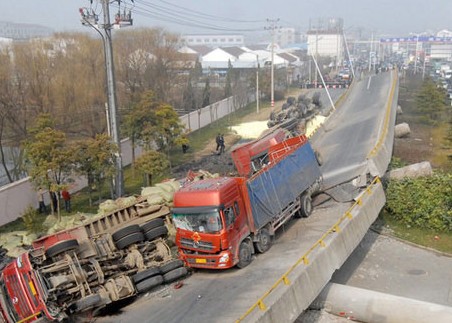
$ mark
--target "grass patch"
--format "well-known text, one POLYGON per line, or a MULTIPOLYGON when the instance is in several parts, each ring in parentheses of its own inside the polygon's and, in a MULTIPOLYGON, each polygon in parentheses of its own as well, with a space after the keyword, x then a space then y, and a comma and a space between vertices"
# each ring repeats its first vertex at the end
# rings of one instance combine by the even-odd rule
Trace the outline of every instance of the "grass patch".
POLYGON ((379 216, 379 220, 380 226, 384 226, 386 232, 389 230, 390 234, 400 239, 404 240, 426 247, 450 254, 452 254, 452 232, 448 231, 444 232, 437 232, 433 230, 429 230, 424 228, 412 227, 394 219, 386 212, 382 211, 379 216))

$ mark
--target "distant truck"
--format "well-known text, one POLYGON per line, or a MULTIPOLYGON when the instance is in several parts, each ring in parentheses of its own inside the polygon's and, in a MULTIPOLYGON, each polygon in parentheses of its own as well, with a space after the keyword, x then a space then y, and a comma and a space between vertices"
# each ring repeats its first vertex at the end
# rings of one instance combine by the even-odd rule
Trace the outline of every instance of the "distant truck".
POLYGON ((144 200, 140 199, 134 204, 117 210, 82 225, 46 236, 33 242, 33 249, 19 256, 4 268, 0 277, 0 312, 5 322, 38 322, 63 321, 72 316, 103 308, 107 305, 149 290, 163 283, 169 283, 187 274, 187 269, 183 266, 183 262, 173 257, 166 241, 168 231, 164 219, 169 216, 169 208, 163 205, 150 205, 144 200))
POLYGON ((304 135, 276 142, 277 135, 273 137, 266 137, 267 146, 256 151, 254 156, 246 156, 245 150, 259 146, 259 141, 236 148, 243 153, 231 153, 238 170, 242 170, 242 177, 223 177, 198 181, 187 185, 175 193, 172 211, 173 222, 176 228, 176 242, 180 257, 187 266, 195 268, 223 269, 235 266, 242 268, 250 263, 255 252, 264 253, 270 248, 276 230, 293 217, 308 217, 312 211, 311 196, 319 189, 321 181, 320 169, 313 149, 304 135))

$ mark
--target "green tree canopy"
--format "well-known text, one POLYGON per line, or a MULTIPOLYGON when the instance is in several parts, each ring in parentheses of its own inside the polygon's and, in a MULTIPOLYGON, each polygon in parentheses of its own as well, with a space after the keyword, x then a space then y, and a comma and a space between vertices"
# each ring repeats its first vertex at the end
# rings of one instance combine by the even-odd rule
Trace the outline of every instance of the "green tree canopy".
MULTIPOLYGON (((66 184, 73 169, 74 161, 74 155, 72 150, 68 145, 65 133, 52 127, 54 123, 51 117, 47 114, 41 114, 38 118, 34 127, 31 131, 31 137, 25 143, 26 156, 28 172, 34 185, 37 187, 45 188, 52 192, 58 193, 66 184)), ((52 211, 59 211, 59 207, 55 210, 51 204, 52 211)))
POLYGON ((137 118, 136 120, 140 122, 141 131, 138 137, 140 139, 145 143, 145 148, 150 149, 156 144, 157 150, 168 150, 175 145, 180 143, 185 130, 183 125, 180 122, 179 117, 173 107, 166 103, 158 101, 152 91, 148 91, 143 95, 142 99, 136 107, 137 113, 141 113, 142 119, 137 118))
MULTIPOLYGON (((114 154, 118 151, 117 145, 113 143, 108 135, 104 134, 99 134, 92 138, 78 141, 73 144, 73 151, 75 152, 76 168, 77 173, 86 177, 88 181, 90 207, 92 204, 92 199, 91 195, 93 190, 97 187, 101 187, 102 183, 108 178, 111 178, 115 172, 114 154)), ((99 189, 99 200, 101 197, 99 189)))
POLYGON ((432 121, 436 121, 440 120, 441 114, 445 109, 445 102, 444 98, 445 96, 443 91, 435 85, 435 83, 430 79, 426 79, 423 84, 418 94, 417 93, 416 99, 418 110, 428 116, 432 121))
POLYGON ((149 186, 152 185, 152 177, 165 171, 170 165, 168 160, 165 154, 152 150, 150 150, 145 152, 137 158, 136 163, 136 168, 141 171, 145 174, 146 181, 145 185, 149 186))

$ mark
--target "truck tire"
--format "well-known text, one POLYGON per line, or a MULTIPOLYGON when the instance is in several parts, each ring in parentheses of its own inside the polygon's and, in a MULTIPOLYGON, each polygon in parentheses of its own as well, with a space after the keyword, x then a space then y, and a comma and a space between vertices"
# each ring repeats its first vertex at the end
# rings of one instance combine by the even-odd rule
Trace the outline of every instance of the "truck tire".
POLYGON ((150 220, 150 221, 146 223, 141 226, 143 232, 145 232, 145 233, 151 230, 152 229, 162 226, 164 226, 164 220, 161 218, 155 218, 157 219, 150 220))
POLYGON ((162 275, 158 275, 153 277, 152 277, 142 281, 140 283, 136 284, 136 288, 138 293, 142 293, 147 291, 160 285, 163 283, 163 277, 162 275))
POLYGON ((302 217, 308 217, 311 215, 312 211, 312 199, 310 195, 308 194, 303 194, 301 197, 301 205, 300 212, 302 217))
POLYGON ((178 259, 175 259, 159 267, 160 271, 161 274, 163 275, 177 268, 185 266, 183 261, 178 259))
POLYGON ((239 248, 239 252, 238 256, 239 258, 239 262, 237 263, 237 267, 241 269, 247 266, 251 263, 252 259, 252 252, 251 247, 248 241, 244 240, 246 241, 242 241, 239 248))
POLYGON ((160 275, 160 269, 157 267, 152 267, 147 269, 132 276, 132 281, 136 284, 148 278, 160 275))
POLYGON ((255 244, 256 248, 259 253, 263 253, 267 251, 271 248, 272 244, 272 238, 267 228, 264 228, 260 230, 259 235, 259 242, 258 240, 255 244))
POLYGON ((151 241, 159 237, 161 237, 167 235, 168 231, 168 230, 165 226, 162 226, 155 228, 148 231, 145 235, 147 241, 151 241))
POLYGON ((98 294, 93 294, 76 301, 71 307, 72 308, 73 306, 73 311, 76 312, 81 312, 85 310, 89 309, 95 306, 101 302, 101 296, 98 294))
POLYGON ((118 231, 112 234, 113 241, 116 242, 129 235, 134 234, 132 233, 142 232, 141 227, 138 225, 131 225, 118 230, 118 231))
POLYGON ((75 239, 70 239, 72 240, 67 240, 61 241, 55 244, 49 248, 47 249, 46 254, 48 258, 54 257, 65 252, 77 249, 79 245, 77 240, 75 239))
POLYGON ((163 277, 165 283, 170 283, 178 279, 187 275, 188 273, 188 272, 187 268, 183 267, 180 267, 168 272, 163 277))
POLYGON ((121 250, 122 249, 124 249, 131 245, 135 243, 144 241, 144 234, 141 232, 137 232, 130 234, 115 242, 117 248, 121 250))

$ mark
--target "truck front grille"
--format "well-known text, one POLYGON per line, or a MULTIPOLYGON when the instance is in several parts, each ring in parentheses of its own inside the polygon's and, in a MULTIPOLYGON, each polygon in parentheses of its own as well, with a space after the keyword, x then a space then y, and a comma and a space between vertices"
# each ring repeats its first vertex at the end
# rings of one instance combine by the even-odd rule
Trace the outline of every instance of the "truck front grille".
POLYGON ((213 246, 212 243, 204 241, 199 241, 197 242, 191 239, 186 238, 182 238, 180 242, 182 247, 189 248, 194 248, 198 250, 202 250, 209 251, 213 250, 213 246))
POLYGON ((21 313, 24 317, 27 317, 33 314, 33 313, 29 306, 25 295, 24 296, 24 292, 21 287, 22 286, 19 280, 18 276, 12 275, 11 274, 8 278, 10 282, 11 286, 14 291, 14 296, 12 300, 13 304, 18 303, 21 313))

